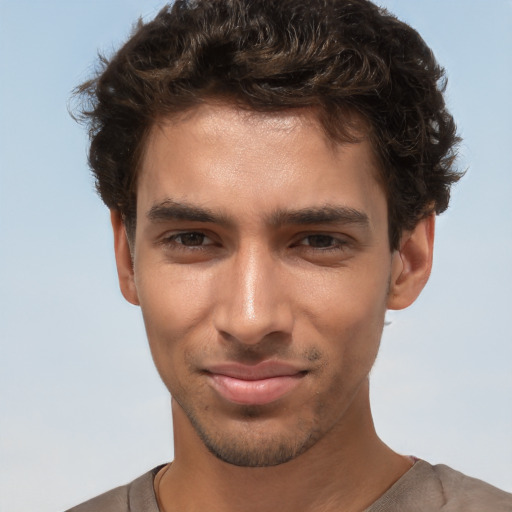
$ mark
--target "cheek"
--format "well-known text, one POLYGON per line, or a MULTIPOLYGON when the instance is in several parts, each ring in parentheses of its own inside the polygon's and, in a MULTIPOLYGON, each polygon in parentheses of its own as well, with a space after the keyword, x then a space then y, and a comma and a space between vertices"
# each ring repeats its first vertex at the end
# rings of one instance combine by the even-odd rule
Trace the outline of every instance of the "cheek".
POLYGON ((327 272, 323 275, 318 273, 314 276, 307 276, 303 280, 299 296, 303 297, 302 306, 304 313, 317 323, 343 330, 349 329, 359 330, 379 326, 383 321, 386 308, 389 283, 389 272, 375 272, 374 267, 368 265, 366 269, 346 268, 340 269, 336 272, 327 272))
MULTIPOLYGON (((187 273, 184 269, 169 266, 153 273, 141 273, 137 274, 136 284, 147 335, 154 361, 161 374, 163 367, 178 366, 176 357, 183 357, 184 341, 190 338, 190 333, 195 330, 208 324, 207 320, 211 298, 207 277, 198 273, 193 274, 187 273)), ((194 338, 208 338, 207 332, 194 338)))
POLYGON ((340 269, 337 275, 331 275, 315 280, 315 286, 309 286, 302 294, 306 301, 302 306, 302 315, 297 324, 308 325, 324 340, 324 348, 327 352, 329 362, 335 362, 335 367, 345 373, 370 369, 377 354, 385 318, 388 284, 388 276, 384 273, 356 272, 351 269, 340 269))
MULTIPOLYGON (((155 324, 159 328, 166 328, 179 330, 195 324, 202 316, 210 300, 208 272, 187 272, 186 266, 172 265, 163 265, 152 272, 136 271, 136 286, 143 313, 151 325, 155 324)), ((155 268, 154 264, 143 265, 148 268, 155 268)))

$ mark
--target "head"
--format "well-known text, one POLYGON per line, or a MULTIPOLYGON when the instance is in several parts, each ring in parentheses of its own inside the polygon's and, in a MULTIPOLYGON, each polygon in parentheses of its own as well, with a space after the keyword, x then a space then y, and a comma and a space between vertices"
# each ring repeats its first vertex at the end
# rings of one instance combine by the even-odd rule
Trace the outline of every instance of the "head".
POLYGON ((133 239, 135 231, 137 180, 148 134, 158 120, 184 112, 213 98, 231 102, 245 109, 265 112, 298 108, 314 108, 326 136, 335 143, 353 140, 353 122, 364 127, 379 165, 380 178, 388 199, 390 249, 397 249, 402 231, 411 229, 419 220, 432 213, 442 213, 448 206, 451 185, 461 177, 453 168, 457 140, 454 121, 446 109, 443 97, 445 85, 444 72, 418 33, 381 8, 366 0, 286 0, 266 1, 226 0, 196 1, 178 0, 171 6, 166 6, 152 22, 137 25, 132 36, 110 61, 103 59, 97 76, 77 89, 84 101, 82 117, 90 126, 90 165, 96 177, 97 188, 106 206, 123 214, 129 237, 133 239))
POLYGON ((455 126, 444 106, 442 72, 417 32, 367 1, 330 0, 282 1, 205 0, 176 3, 162 10, 154 21, 139 25, 128 43, 79 91, 90 101, 84 115, 91 123, 91 162, 100 194, 112 212, 117 261, 122 292, 130 302, 141 305, 154 361, 176 404, 175 418, 192 428, 205 446, 221 460, 246 467, 282 464, 337 435, 353 442, 367 418, 367 377, 377 354, 386 308, 401 309, 414 301, 428 278, 432 258, 433 216, 447 208, 450 185, 459 177, 452 169, 455 126))

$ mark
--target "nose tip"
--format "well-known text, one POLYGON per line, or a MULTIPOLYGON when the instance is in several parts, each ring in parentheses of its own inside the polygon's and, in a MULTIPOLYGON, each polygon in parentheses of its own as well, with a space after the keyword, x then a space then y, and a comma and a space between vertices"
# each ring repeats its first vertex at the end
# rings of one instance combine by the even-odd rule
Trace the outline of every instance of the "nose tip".
POLYGON ((291 332, 289 316, 284 312, 279 312, 277 308, 269 309, 264 312, 262 308, 258 308, 258 312, 253 316, 246 315, 242 312, 238 313, 234 312, 223 317, 222 320, 217 322, 217 330, 225 339, 246 345, 255 345, 267 339, 283 339, 291 332))
POLYGON ((234 340, 241 344, 254 345, 269 337, 273 339, 285 337, 291 333, 293 318, 291 310, 282 281, 282 273, 276 272, 276 262, 270 258, 253 252, 249 256, 236 258, 225 281, 216 309, 215 322, 217 331, 226 339, 234 340))

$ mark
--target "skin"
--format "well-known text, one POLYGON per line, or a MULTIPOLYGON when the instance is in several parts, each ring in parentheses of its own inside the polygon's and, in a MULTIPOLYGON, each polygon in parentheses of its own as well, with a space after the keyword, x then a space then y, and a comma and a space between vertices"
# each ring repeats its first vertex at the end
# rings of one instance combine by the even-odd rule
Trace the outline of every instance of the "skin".
POLYGON ((141 166, 137 192, 136 238, 129 243, 119 213, 112 212, 116 257, 121 288, 126 300, 141 307, 155 365, 173 398, 175 461, 158 475, 155 486, 162 510, 304 510, 365 510, 412 465, 409 460, 391 451, 375 434, 370 410, 368 376, 378 351, 386 309, 402 309, 413 302, 425 284, 431 270, 434 227, 433 216, 420 221, 412 232, 403 233, 399 251, 389 251, 387 204, 369 142, 362 136, 359 143, 335 144, 327 140, 312 110, 258 113, 241 110, 232 105, 210 102, 172 119, 163 120, 151 131, 141 166), (245 368, 279 362, 295 372, 291 389, 266 403, 240 403, 219 391, 214 378, 217 366, 234 363, 245 368))

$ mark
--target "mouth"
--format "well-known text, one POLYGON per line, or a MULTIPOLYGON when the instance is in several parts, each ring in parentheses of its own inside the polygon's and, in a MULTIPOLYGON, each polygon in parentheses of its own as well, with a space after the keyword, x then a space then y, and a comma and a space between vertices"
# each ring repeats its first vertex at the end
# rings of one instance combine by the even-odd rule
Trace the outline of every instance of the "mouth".
POLYGON ((247 365, 235 363, 230 363, 209 367, 205 372, 213 389, 225 399, 233 403, 241 405, 262 405, 271 403, 279 399, 297 387, 307 371, 298 369, 285 363, 266 361, 255 365, 247 365))

